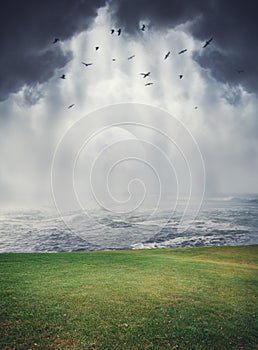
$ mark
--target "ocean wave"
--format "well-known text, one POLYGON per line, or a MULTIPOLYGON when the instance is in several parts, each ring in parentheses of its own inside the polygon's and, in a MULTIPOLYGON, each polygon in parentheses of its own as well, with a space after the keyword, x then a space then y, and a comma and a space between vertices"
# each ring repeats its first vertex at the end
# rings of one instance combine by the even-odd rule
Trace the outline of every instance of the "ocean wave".
POLYGON ((244 231, 241 236, 236 241, 236 237, 232 235, 230 236, 217 235, 217 236, 212 235, 194 236, 189 237, 187 236, 177 237, 167 240, 160 242, 143 242, 134 244, 130 247, 133 249, 143 249, 166 248, 176 248, 189 247, 206 246, 237 245, 245 244, 246 240, 244 231))
POLYGON ((54 212, 41 210, 25 211, 19 210, 11 212, 5 211, 0 213, 0 252, 46 252, 126 249, 177 247, 207 245, 223 245, 258 244, 258 226, 257 207, 258 199, 254 196, 245 196, 245 198, 237 197, 223 197, 223 199, 206 201, 196 220, 190 223, 186 231, 180 232, 183 227, 180 223, 181 217, 179 210, 171 216, 171 212, 168 208, 164 210, 150 215, 146 212, 142 213, 138 212, 121 214, 113 213, 101 210, 90 213, 91 217, 82 212, 73 211, 66 213, 65 222, 54 212))
POLYGON ((240 202, 253 203, 257 203, 258 205, 258 197, 257 195, 253 195, 254 196, 234 196, 216 197, 210 197, 206 198, 206 201, 230 202, 240 202))

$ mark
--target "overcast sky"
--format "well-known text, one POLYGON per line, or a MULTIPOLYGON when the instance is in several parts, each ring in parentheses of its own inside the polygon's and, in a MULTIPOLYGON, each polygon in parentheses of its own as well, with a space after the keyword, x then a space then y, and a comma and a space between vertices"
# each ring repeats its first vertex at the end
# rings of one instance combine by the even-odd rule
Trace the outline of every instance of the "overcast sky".
MULTIPOLYGON (((258 48, 255 37, 258 30, 258 25, 254 1, 197 0, 193 1, 167 0, 95 1, 35 1, 29 0, 24 2, 12 1, 2 5, 0 27, 1 48, 0 63, 0 205, 31 205, 51 202, 50 172, 53 155, 62 135, 78 120, 90 113, 111 104, 124 103, 139 103, 161 108, 182 122, 193 136, 198 144, 205 163, 206 175, 206 194, 258 192, 258 67, 256 61, 258 48), (143 78, 142 72, 151 72, 149 77, 143 78), (203 49, 204 43, 211 38, 211 42, 203 49), (82 62, 94 63, 86 68, 82 62), (59 79, 64 73, 67 79, 59 79), (57 43, 53 43, 54 38, 60 39, 57 43), (116 32, 121 27, 121 36, 116 32), (154 83, 148 87, 145 83, 154 83), (141 30, 144 23, 145 31, 141 30)), ((110 140, 132 139, 139 137, 117 129, 105 135, 99 144, 107 145, 110 140)))

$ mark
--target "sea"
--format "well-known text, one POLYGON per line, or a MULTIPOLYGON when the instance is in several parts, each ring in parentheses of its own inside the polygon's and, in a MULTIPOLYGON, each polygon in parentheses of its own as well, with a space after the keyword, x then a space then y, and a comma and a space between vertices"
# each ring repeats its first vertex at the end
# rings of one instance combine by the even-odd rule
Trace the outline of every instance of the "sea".
POLYGON ((71 210, 61 214, 55 209, 51 209, 45 207, 39 210, 33 209, 0 210, 0 252, 62 252, 108 250, 164 248, 173 247, 220 246, 230 246, 258 244, 258 195, 216 197, 205 198, 199 211, 195 218, 189 222, 186 229, 180 229, 182 214, 179 210, 172 211, 169 206, 154 213, 147 210, 137 210, 126 213, 116 213, 101 209, 94 209, 90 212, 71 210))

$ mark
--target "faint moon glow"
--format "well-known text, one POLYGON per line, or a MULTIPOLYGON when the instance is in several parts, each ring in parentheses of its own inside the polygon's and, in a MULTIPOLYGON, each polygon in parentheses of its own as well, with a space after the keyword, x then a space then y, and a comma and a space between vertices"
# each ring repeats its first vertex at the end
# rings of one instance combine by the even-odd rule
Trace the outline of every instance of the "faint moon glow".
MULTIPOLYGON (((76 122, 61 138, 54 156, 52 166, 52 187, 55 204, 64 221, 66 209, 82 211, 92 219, 91 209, 95 207, 117 215, 122 213, 126 215, 136 211, 148 211, 149 218, 165 206, 170 213, 166 220, 173 216, 178 205, 183 206, 181 221, 178 230, 185 231, 198 212, 204 195, 205 175, 203 160, 197 144, 192 135, 180 121, 164 111, 152 106, 132 103, 107 106, 92 113, 76 122)), ((162 229, 164 223, 159 223, 158 230, 162 229)))

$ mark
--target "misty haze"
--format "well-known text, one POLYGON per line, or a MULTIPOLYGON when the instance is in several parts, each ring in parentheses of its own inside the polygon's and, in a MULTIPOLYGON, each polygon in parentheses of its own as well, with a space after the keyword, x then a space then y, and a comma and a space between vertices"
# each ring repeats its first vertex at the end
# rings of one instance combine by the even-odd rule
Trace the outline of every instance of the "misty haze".
MULTIPOLYGON (((4 37, 0 88, 1 158, 0 186, 1 218, 1 251, 61 251, 145 247, 209 245, 236 245, 257 243, 257 221, 256 217, 258 184, 257 101, 257 81, 254 77, 257 69, 252 63, 253 47, 247 27, 242 26, 242 18, 235 16, 236 24, 243 28, 242 36, 237 36, 229 25, 224 32, 216 19, 216 8, 206 5, 184 7, 177 3, 162 1, 157 12, 153 4, 146 7, 142 1, 137 6, 137 12, 133 17, 126 2, 97 1, 86 4, 82 2, 76 6, 72 15, 68 4, 61 10, 53 4, 49 12, 46 5, 42 5, 42 18, 49 24, 39 29, 25 16, 23 20, 17 18, 17 27, 26 26, 10 41, 4 37), (15 49, 18 53, 19 63, 14 55, 15 49)), ((224 17, 220 19, 225 27, 230 7, 222 4, 224 17)), ((235 13, 241 13, 241 6, 236 6, 235 13)), ((31 10, 38 11, 31 3, 31 10)))
POLYGON ((191 0, 61 0, 1 1, 0 24, 1 53, 0 61, 0 349, 41 350, 246 350, 257 349, 258 223, 258 128, 257 1, 191 0))

